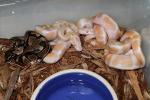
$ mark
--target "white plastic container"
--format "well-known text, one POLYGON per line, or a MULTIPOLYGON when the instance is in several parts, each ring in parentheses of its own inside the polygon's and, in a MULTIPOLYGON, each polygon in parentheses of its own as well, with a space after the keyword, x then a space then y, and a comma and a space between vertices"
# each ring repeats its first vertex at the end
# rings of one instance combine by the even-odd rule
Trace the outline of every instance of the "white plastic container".
POLYGON ((149 88, 150 86, 150 39, 150 29, 147 31, 150 26, 150 0, 0 0, 0 37, 6 37, 8 38, 14 36, 23 35, 26 30, 31 29, 37 24, 50 23, 60 19, 74 20, 75 21, 81 17, 92 16, 100 12, 104 12, 112 16, 121 26, 125 26, 130 28, 134 28, 141 32, 143 28, 147 28, 142 32, 143 41, 143 45, 142 45, 144 53, 146 57, 145 75, 149 83, 149 88))

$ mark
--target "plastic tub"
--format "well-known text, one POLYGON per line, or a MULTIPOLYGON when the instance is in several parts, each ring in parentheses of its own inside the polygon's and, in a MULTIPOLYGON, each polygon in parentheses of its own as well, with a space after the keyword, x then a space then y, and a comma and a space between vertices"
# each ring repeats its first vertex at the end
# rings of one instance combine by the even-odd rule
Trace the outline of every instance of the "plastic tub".
POLYGON ((125 26, 130 28, 134 28, 138 30, 138 31, 142 33, 143 41, 143 45, 142 45, 144 53, 146 57, 145 75, 149 83, 149 88, 150 86, 150 51, 150 40, 149 42, 150 36, 150 29, 149 30, 149 32, 146 32, 149 29, 144 29, 144 30, 145 31, 141 32, 143 28, 148 28, 150 28, 150 8, 150 0, 0 0, 0 37, 11 37, 17 35, 23 35, 26 30, 31 29, 36 25, 38 24, 49 23, 55 21, 59 19, 76 20, 82 17, 91 16, 95 15, 95 14, 100 12, 104 12, 112 16, 121 26, 125 26))

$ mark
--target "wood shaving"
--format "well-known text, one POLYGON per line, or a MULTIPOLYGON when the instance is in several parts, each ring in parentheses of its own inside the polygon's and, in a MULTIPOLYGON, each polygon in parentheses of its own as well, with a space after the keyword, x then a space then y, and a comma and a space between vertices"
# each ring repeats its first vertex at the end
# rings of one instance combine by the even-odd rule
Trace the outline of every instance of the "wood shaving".
MULTIPOLYGON (((146 83, 145 77, 144 76, 143 69, 140 69, 132 71, 125 71, 114 69, 111 68, 104 63, 104 50, 96 48, 94 48, 84 41, 83 37, 81 35, 81 41, 83 44, 83 51, 79 52, 75 51, 75 49, 71 47, 57 63, 51 64, 47 64, 43 62, 38 63, 30 64, 27 66, 21 66, 21 67, 11 62, 12 66, 8 64, 9 69, 16 71, 18 68, 22 70, 19 73, 17 70, 17 76, 14 77, 16 78, 10 77, 9 85, 7 85, 7 91, 4 89, 0 89, 0 100, 1 100, 1 96, 3 98, 4 94, 8 99, 11 96, 10 100, 29 100, 33 92, 40 83, 45 79, 56 72, 68 69, 84 69, 92 71, 100 75, 106 79, 112 86, 117 94, 119 100, 150 100, 150 97, 146 83), (10 83, 12 84, 10 87, 10 83), (11 81, 14 80, 13 82, 11 81), (17 80, 16 82, 14 81, 17 80)), ((0 66, 0 73, 2 70, 0 66)), ((2 51, 1 52, 0 50, 0 56, 2 51)), ((1 74, 4 75, 6 74, 1 74)))
POLYGON ((3 99, 8 100, 9 100, 13 91, 18 78, 20 70, 20 68, 18 68, 13 72, 12 73, 12 74, 10 78, 7 90, 5 96, 5 98, 3 99))
POLYGON ((144 97, 143 96, 140 88, 139 85, 136 73, 132 71, 127 71, 127 73, 129 76, 131 83, 132 86, 138 98, 138 100, 144 100, 144 97))

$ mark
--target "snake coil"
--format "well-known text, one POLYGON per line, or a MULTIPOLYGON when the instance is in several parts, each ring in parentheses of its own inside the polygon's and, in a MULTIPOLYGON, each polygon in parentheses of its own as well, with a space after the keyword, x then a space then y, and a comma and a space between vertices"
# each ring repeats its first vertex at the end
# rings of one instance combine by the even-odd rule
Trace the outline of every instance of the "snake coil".
POLYGON ((14 37, 10 39, 14 42, 14 43, 13 47, 8 50, 5 54, 6 61, 9 62, 15 62, 20 65, 28 65, 26 64, 33 62, 31 61, 37 62, 41 61, 48 53, 50 50, 49 44, 47 40, 43 36, 38 33, 34 31, 27 31, 23 37, 14 37))

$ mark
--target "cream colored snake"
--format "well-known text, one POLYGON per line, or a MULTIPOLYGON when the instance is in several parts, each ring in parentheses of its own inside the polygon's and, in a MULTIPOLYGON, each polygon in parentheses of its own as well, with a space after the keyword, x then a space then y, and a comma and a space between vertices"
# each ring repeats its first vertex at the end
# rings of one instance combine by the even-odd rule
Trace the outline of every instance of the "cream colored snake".
POLYGON ((72 45, 74 46, 77 51, 81 51, 82 49, 82 48, 78 32, 78 29, 76 25, 72 23, 65 21, 58 21, 53 24, 51 25, 45 25, 37 26, 35 29, 36 31, 40 33, 44 36, 45 36, 50 42, 51 40, 50 45, 53 45, 53 49, 52 50, 43 60, 44 62, 49 63, 56 63, 59 59, 60 61, 60 59, 68 48, 72 45))
POLYGON ((77 51, 81 51, 82 50, 82 46, 79 35, 81 34, 85 36, 84 40, 92 45, 101 49, 104 49, 105 53, 105 63, 111 67, 113 68, 125 70, 131 70, 140 68, 144 67, 145 63, 145 59, 141 49, 141 37, 139 33, 133 30, 128 30, 124 33, 120 31, 120 29, 118 25, 111 17, 106 14, 101 13, 91 18, 83 18, 78 21, 76 25, 72 23, 65 21, 58 21, 53 24, 49 25, 40 25, 35 28, 35 30, 45 37, 50 41, 50 45, 54 45, 53 49, 43 60, 47 63, 54 63, 58 61, 63 55, 68 48, 72 45, 74 46, 77 51))

